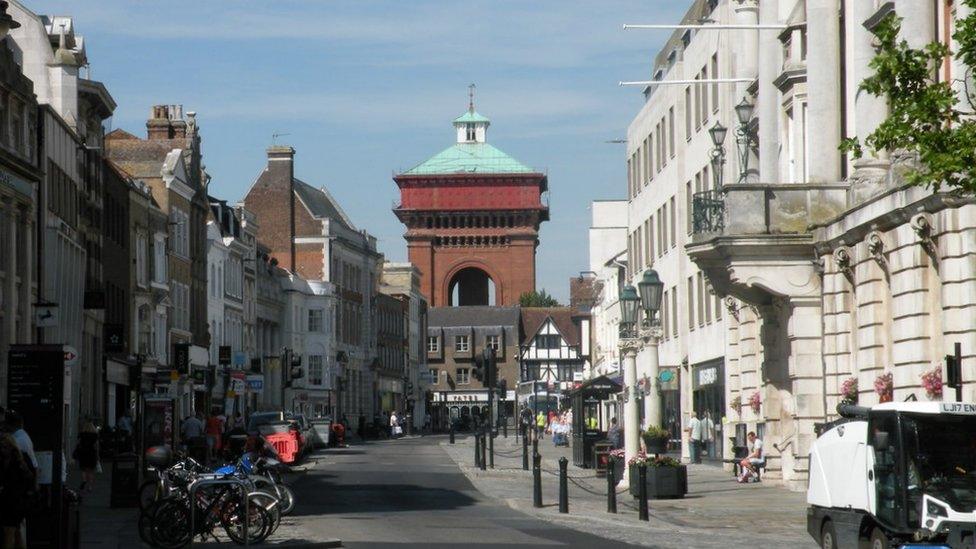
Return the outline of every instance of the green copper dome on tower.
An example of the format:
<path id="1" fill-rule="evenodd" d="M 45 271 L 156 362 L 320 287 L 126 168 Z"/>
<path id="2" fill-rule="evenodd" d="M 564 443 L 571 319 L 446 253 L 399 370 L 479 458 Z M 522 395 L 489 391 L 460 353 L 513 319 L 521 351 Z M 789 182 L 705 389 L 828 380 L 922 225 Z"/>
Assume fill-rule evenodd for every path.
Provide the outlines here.
<path id="1" fill-rule="evenodd" d="M 473 88 L 468 110 L 453 121 L 457 136 L 457 143 L 407 171 L 402 175 L 427 175 L 469 173 L 492 174 L 521 173 L 537 173 L 534 169 L 527 166 L 486 142 L 487 129 L 490 124 L 489 119 L 474 110 Z"/>

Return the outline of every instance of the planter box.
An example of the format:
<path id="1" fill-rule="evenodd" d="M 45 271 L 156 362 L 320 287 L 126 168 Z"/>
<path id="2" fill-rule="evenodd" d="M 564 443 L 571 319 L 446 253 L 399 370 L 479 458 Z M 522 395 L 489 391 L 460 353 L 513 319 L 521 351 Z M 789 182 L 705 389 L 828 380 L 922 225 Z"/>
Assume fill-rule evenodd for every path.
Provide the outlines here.
<path id="1" fill-rule="evenodd" d="M 647 494 L 649 499 L 665 499 L 682 498 L 687 492 L 687 468 L 684 464 L 676 467 L 661 467 L 647 466 L 646 477 Z M 629 474 L 629 487 L 632 497 L 639 497 L 639 471 L 637 467 L 630 467 Z"/>
<path id="2" fill-rule="evenodd" d="M 648 454 L 653 454 L 658 455 L 667 453 L 668 442 L 668 438 L 657 438 L 643 437 L 643 441 Z"/>

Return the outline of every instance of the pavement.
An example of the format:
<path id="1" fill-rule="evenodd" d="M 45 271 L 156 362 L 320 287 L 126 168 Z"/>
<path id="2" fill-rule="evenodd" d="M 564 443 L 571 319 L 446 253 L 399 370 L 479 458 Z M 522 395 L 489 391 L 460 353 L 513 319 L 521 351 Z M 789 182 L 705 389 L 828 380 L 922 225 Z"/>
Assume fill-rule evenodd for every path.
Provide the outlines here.
<path id="1" fill-rule="evenodd" d="M 806 532 L 806 506 L 804 494 L 791 492 L 782 487 L 764 483 L 738 484 L 729 472 L 713 464 L 688 464 L 689 493 L 684 499 L 650 500 L 650 521 L 638 521 L 637 501 L 624 489 L 617 488 L 617 514 L 608 514 L 606 479 L 596 477 L 593 469 L 583 469 L 572 465 L 572 448 L 554 448 L 549 438 L 540 441 L 539 449 L 542 459 L 543 509 L 533 508 L 531 471 L 522 470 L 522 446 L 512 437 L 495 439 L 495 469 L 483 471 L 474 467 L 473 437 L 458 438 L 454 446 L 442 441 L 442 446 L 476 488 L 484 494 L 505 502 L 511 508 L 557 525 L 565 525 L 591 534 L 625 543 L 650 547 L 680 547 L 723 548 L 739 546 L 748 547 L 813 548 L 818 546 Z M 569 514 L 558 513 L 558 460 L 561 456 L 568 459 Z"/>

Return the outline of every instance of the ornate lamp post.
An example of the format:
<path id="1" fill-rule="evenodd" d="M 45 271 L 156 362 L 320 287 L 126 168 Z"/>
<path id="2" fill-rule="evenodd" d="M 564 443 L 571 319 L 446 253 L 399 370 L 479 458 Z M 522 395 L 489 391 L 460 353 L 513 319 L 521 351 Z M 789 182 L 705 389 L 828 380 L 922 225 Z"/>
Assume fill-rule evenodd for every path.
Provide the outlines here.
<path id="1" fill-rule="evenodd" d="M 723 187 L 723 180 L 725 159 L 726 155 L 724 145 L 728 129 L 722 125 L 719 120 L 708 130 L 714 146 L 711 152 L 711 165 L 715 191 L 721 191 Z"/>
<path id="2" fill-rule="evenodd" d="M 620 329 L 620 346 L 623 359 L 625 389 L 627 393 L 623 427 L 624 431 L 625 453 L 627 461 L 638 453 L 640 437 L 636 357 L 641 348 L 646 346 L 649 350 L 649 378 L 651 385 L 648 396 L 649 408 L 647 419 L 650 425 L 660 426 L 661 420 L 660 395 L 656 387 L 659 367 L 658 343 L 659 337 L 655 317 L 660 308 L 664 285 L 655 270 L 646 270 L 636 290 L 632 285 L 625 286 L 620 295 L 621 314 Z M 643 322 L 639 322 L 641 309 L 644 313 Z"/>
<path id="3" fill-rule="evenodd" d="M 741 102 L 734 107 L 739 124 L 739 126 L 736 130 L 736 139 L 740 163 L 740 171 L 738 183 L 746 183 L 749 167 L 750 148 L 752 141 L 752 136 L 748 127 L 753 115 L 755 106 L 744 97 Z"/>

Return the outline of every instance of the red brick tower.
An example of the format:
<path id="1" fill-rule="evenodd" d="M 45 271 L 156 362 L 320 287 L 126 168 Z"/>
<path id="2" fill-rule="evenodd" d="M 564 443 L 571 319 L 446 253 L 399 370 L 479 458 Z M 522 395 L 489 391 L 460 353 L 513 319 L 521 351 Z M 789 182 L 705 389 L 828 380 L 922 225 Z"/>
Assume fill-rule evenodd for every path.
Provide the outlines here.
<path id="1" fill-rule="evenodd" d="M 547 176 L 524 165 L 486 142 L 486 134 L 490 121 L 475 111 L 472 102 L 468 110 L 453 122 L 457 135 L 456 143 L 428 160 L 393 178 L 400 188 L 401 200 L 394 212 L 405 226 L 409 260 L 421 271 L 421 290 L 432 306 L 467 305 L 515 305 L 521 294 L 535 290 L 535 258 L 540 224 L 549 219 L 548 206 L 542 203 L 542 195 L 547 189 Z"/>

